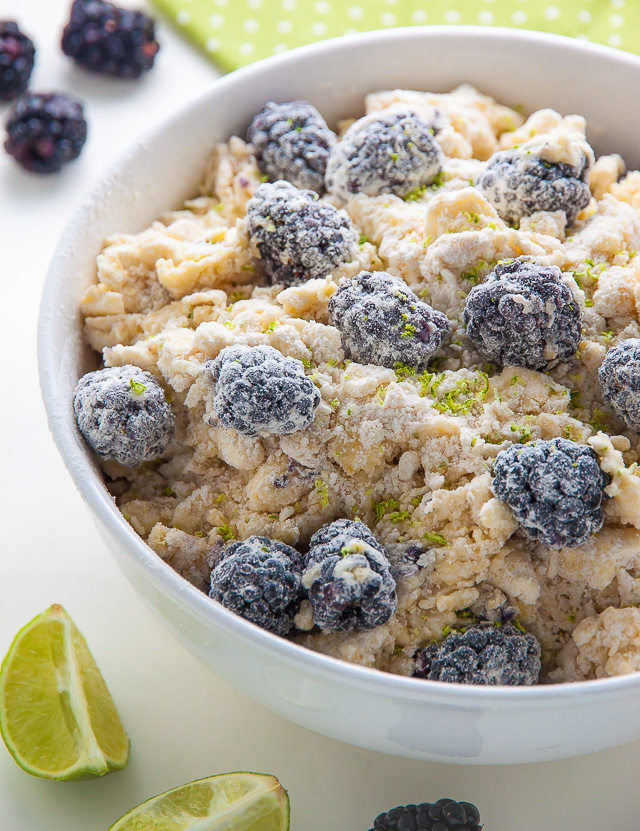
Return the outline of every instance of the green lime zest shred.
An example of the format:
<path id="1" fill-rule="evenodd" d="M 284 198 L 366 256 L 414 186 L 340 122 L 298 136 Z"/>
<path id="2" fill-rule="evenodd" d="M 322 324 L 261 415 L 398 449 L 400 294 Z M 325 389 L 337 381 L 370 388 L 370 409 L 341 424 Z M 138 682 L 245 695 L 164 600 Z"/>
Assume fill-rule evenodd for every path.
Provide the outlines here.
<path id="1" fill-rule="evenodd" d="M 386 514 L 391 512 L 398 508 L 400 503 L 395 499 L 389 498 L 376 503 L 373 508 L 377 521 L 380 521 Z"/>
<path id="2" fill-rule="evenodd" d="M 147 388 L 146 385 L 136 381 L 131 377 L 129 384 L 132 391 L 136 394 L 140 395 L 145 392 Z"/>
<path id="3" fill-rule="evenodd" d="M 605 415 L 602 411 L 597 408 L 594 408 L 593 413 L 593 418 L 588 422 L 591 427 L 597 432 L 602 431 L 607 431 L 608 427 L 607 419 Z"/>
<path id="4" fill-rule="evenodd" d="M 411 513 L 408 511 L 392 511 L 389 515 L 390 521 L 394 524 L 401 522 L 409 521 L 411 517 Z"/>
<path id="5" fill-rule="evenodd" d="M 398 361 L 394 363 L 394 369 L 398 382 L 403 381 L 410 377 L 415 376 L 415 368 L 407 364 Z"/>
<path id="6" fill-rule="evenodd" d="M 424 539 L 428 541 L 432 542 L 444 547 L 449 547 L 449 543 L 445 537 L 439 534 L 431 532 L 424 532 Z"/>
<path id="7" fill-rule="evenodd" d="M 315 485 L 316 491 L 320 497 L 320 502 L 322 507 L 327 507 L 329 503 L 329 489 L 327 484 L 323 479 L 319 479 L 315 481 Z"/>
<path id="8" fill-rule="evenodd" d="M 233 529 L 226 524 L 218 527 L 218 532 L 225 542 L 233 539 L 235 539 L 235 533 Z"/>

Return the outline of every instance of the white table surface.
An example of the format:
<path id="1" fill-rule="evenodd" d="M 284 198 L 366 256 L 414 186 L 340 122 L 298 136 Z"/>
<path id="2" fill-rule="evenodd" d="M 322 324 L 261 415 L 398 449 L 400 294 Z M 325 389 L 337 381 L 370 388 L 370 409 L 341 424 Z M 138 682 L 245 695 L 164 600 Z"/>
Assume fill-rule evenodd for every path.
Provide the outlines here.
<path id="1" fill-rule="evenodd" d="M 52 603 L 63 603 L 84 633 L 114 697 L 133 745 L 129 768 L 103 780 L 79 783 L 50 783 L 24 774 L 0 745 L 0 831 L 104 831 L 124 812 L 150 796 L 193 779 L 235 769 L 275 773 L 292 796 L 292 831 L 366 831 L 377 813 L 399 804 L 437 799 L 445 795 L 477 803 L 488 831 L 635 831 L 640 828 L 640 743 L 573 760 L 533 765 L 486 768 L 421 763 L 364 751 L 316 735 L 271 714 L 210 673 L 176 643 L 145 607 L 115 564 L 65 470 L 48 432 L 37 380 L 35 338 L 39 297 L 49 258 L 70 212 L 105 168 L 141 132 L 212 82 L 217 72 L 167 26 L 160 26 L 162 47 L 155 69 L 140 83 L 122 83 L 91 77 L 74 68 L 57 47 L 68 5 L 67 0 L 0 0 L 0 18 L 19 20 L 38 48 L 33 88 L 42 91 L 70 89 L 86 101 L 90 135 L 81 159 L 59 176 L 39 178 L 23 172 L 0 150 L 0 249 L 2 396 L 0 408 L 2 537 L 0 552 L 0 655 L 5 653 L 17 629 Z"/>

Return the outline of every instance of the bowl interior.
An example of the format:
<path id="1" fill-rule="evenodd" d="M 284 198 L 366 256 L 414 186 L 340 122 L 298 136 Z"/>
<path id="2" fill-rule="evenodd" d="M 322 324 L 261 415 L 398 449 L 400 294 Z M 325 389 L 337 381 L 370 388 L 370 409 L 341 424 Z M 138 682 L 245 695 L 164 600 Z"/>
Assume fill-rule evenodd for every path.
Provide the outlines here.
<path id="1" fill-rule="evenodd" d="M 474 27 L 430 27 L 371 33 L 329 41 L 256 64 L 217 81 L 210 90 L 166 120 L 148 136 L 138 142 L 102 180 L 73 217 L 53 259 L 43 295 L 39 327 L 39 359 L 42 390 L 53 435 L 75 482 L 96 513 L 113 526 L 132 554 L 147 568 L 150 579 L 161 581 L 166 591 L 190 597 L 208 621 L 222 620 L 242 636 L 305 663 L 385 686 L 390 691 L 409 691 L 425 683 L 348 665 L 280 640 L 227 613 L 190 588 L 139 539 L 118 512 L 102 484 L 100 472 L 76 432 L 71 404 L 73 389 L 79 376 L 96 365 L 96 356 L 83 344 L 78 302 L 86 286 L 95 280 L 95 260 L 105 237 L 117 231 L 136 232 L 145 228 L 164 211 L 177 207 L 195 193 L 204 163 L 214 144 L 236 134 L 243 135 L 250 119 L 268 100 L 310 99 L 333 125 L 340 118 L 362 112 L 364 94 L 377 89 L 404 88 L 445 92 L 466 81 L 503 103 L 522 106 L 527 113 L 543 107 L 584 115 L 589 125 L 588 137 L 598 154 L 618 151 L 631 167 L 640 165 L 640 146 L 637 139 L 640 118 L 629 104 L 628 91 L 640 86 L 640 60 L 628 54 L 564 38 L 528 32 Z M 505 702 L 515 696 L 541 699 L 566 695 L 577 685 L 563 685 L 566 689 L 475 689 L 472 696 Z M 640 675 L 579 684 L 623 688 L 638 684 Z M 469 689 L 446 690 L 447 698 L 469 698 Z"/>

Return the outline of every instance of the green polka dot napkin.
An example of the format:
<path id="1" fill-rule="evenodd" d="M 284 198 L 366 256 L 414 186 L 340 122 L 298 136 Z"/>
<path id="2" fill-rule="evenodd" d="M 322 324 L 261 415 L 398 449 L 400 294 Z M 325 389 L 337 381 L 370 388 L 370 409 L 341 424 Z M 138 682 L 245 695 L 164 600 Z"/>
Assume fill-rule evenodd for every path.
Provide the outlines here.
<path id="1" fill-rule="evenodd" d="M 368 30 L 400 26 L 430 24 L 471 24 L 509 26 L 574 36 L 640 53 L 640 0 L 153 0 L 156 6 L 166 13 L 180 29 L 223 67 L 230 70 L 301 45 L 327 38 Z"/>

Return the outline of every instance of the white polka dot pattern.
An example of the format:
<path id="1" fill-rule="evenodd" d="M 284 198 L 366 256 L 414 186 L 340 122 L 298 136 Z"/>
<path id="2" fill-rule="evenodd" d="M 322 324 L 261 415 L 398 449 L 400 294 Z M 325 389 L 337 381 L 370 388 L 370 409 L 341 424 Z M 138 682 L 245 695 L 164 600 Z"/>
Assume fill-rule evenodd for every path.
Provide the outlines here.
<path id="1" fill-rule="evenodd" d="M 474 24 L 484 26 L 498 25 L 552 32 L 610 45 L 640 53 L 640 0 L 518 0 L 153 0 L 156 6 L 173 19 L 178 27 L 226 69 L 233 69 L 269 55 L 279 54 L 297 46 L 330 37 L 355 34 L 359 31 L 402 26 Z"/>

